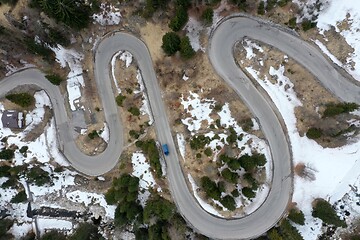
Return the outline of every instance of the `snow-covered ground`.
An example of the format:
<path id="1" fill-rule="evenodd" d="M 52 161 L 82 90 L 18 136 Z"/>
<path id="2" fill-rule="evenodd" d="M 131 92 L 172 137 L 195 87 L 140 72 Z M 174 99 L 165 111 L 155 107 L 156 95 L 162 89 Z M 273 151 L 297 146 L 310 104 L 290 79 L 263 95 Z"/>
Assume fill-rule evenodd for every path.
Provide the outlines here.
<path id="1" fill-rule="evenodd" d="M 84 55 L 72 49 L 66 49 L 59 45 L 55 48 L 51 48 L 54 52 L 56 56 L 56 60 L 62 68 L 68 66 L 70 70 L 67 77 L 67 88 L 69 104 L 72 111 L 74 111 L 80 108 L 81 89 L 84 88 L 85 82 L 84 84 L 82 62 Z"/>
<path id="2" fill-rule="evenodd" d="M 117 7 L 110 5 L 112 4 L 101 3 L 100 8 L 100 12 L 96 14 L 92 14 L 94 15 L 92 17 L 94 21 L 103 26 L 110 25 L 116 25 L 120 23 L 121 19 L 122 15 L 121 17 L 120 9 L 116 8 Z"/>
<path id="3" fill-rule="evenodd" d="M 345 1 L 341 0 L 309 0 L 305 1 L 299 0 L 293 0 L 293 2 L 298 4 L 302 10 L 298 18 L 298 22 L 300 22 L 304 19 L 312 19 L 314 15 L 318 17 L 313 19 L 317 22 L 317 28 L 321 34 L 333 27 L 334 27 L 336 32 L 340 33 L 348 44 L 354 49 L 354 52 L 348 55 L 346 59 L 346 64 L 339 64 L 350 73 L 356 80 L 360 81 L 360 33 L 359 35 L 360 27 L 360 5 L 358 0 L 349 0 Z M 337 64 L 339 63 L 325 47 L 320 45 L 321 50 L 326 54 Z M 341 24 L 345 19 L 347 24 Z M 328 41 L 325 36 L 323 40 Z M 317 4 L 320 8 L 316 7 Z"/>
<path id="4" fill-rule="evenodd" d="M 245 68 L 248 72 L 266 91 L 274 102 L 281 114 L 287 127 L 292 149 L 294 165 L 302 162 L 314 177 L 314 180 L 309 180 L 295 176 L 294 181 L 294 189 L 293 200 L 304 213 L 306 218 L 305 226 L 296 226 L 300 231 L 306 240 L 316 239 L 322 232 L 321 225 L 321 220 L 311 217 L 312 208 L 311 202 L 317 198 L 323 198 L 329 200 L 332 204 L 340 200 L 343 204 L 348 205 L 351 210 L 352 219 L 356 216 L 360 216 L 360 207 L 351 201 L 360 187 L 359 175 L 360 163 L 360 157 L 357 153 L 360 148 L 360 142 L 358 137 L 355 142 L 340 148 L 324 148 L 305 136 L 301 137 L 298 132 L 296 126 L 296 119 L 294 111 L 295 107 L 303 105 L 297 97 L 290 79 L 284 76 L 284 66 L 281 65 L 276 67 L 271 67 L 268 74 L 274 77 L 278 81 L 273 84 L 266 78 L 260 80 L 258 71 L 250 67 Z M 350 217 L 346 217 L 346 221 L 350 221 Z"/>
<path id="5" fill-rule="evenodd" d="M 131 157 L 132 163 L 133 171 L 132 175 L 137 177 L 140 179 L 139 184 L 139 189 L 140 187 L 139 194 L 138 198 L 139 200 L 141 205 L 144 207 L 150 195 L 150 189 L 155 189 L 156 185 L 157 186 L 154 178 L 150 169 L 150 166 L 146 159 L 145 155 L 141 152 L 136 152 L 132 154 L 132 159 Z M 157 191 L 160 192 L 161 188 L 158 187 Z"/>
<path id="6" fill-rule="evenodd" d="M 220 151 L 218 147 L 221 149 L 228 144 L 227 140 L 229 128 L 232 127 L 238 136 L 242 135 L 242 138 L 236 140 L 237 148 L 241 150 L 241 155 L 247 154 L 251 155 L 255 151 L 264 154 L 267 160 L 265 167 L 266 173 L 266 179 L 265 184 L 261 186 L 258 190 L 255 198 L 250 201 L 246 199 L 244 200 L 241 195 L 235 198 L 238 207 L 243 207 L 244 214 L 239 215 L 235 217 L 243 216 L 245 214 L 249 214 L 257 209 L 263 202 L 267 196 L 272 177 L 272 163 L 270 150 L 265 141 L 255 136 L 244 131 L 238 124 L 236 120 L 232 117 L 228 102 L 222 106 L 220 111 L 217 112 L 213 110 L 217 102 L 213 99 L 203 99 L 196 93 L 190 92 L 188 97 L 182 96 L 180 100 L 187 117 L 181 120 L 182 122 L 193 136 L 197 134 L 200 129 L 209 129 L 203 136 L 213 139 L 204 147 L 210 147 L 214 153 L 214 160 L 216 160 L 217 156 Z M 215 134 L 210 128 L 210 125 L 215 122 L 212 116 L 214 113 L 219 116 L 221 126 L 225 128 L 224 133 L 218 133 L 218 139 L 214 138 Z M 186 161 L 185 157 L 186 151 L 184 136 L 180 134 L 177 134 L 177 140 L 180 153 L 185 162 Z M 196 193 L 197 187 L 192 183 L 193 187 L 193 191 L 196 198 L 205 210 L 208 210 L 210 205 L 199 199 L 200 198 Z M 240 193 L 242 188 L 239 184 L 237 187 Z M 213 200 L 217 205 L 222 206 L 221 203 Z M 188 176 L 190 182 L 193 181 L 190 174 Z M 209 212 L 212 213 L 217 210 L 214 209 Z M 214 126 L 217 130 L 218 126 L 214 125 Z M 257 124 L 253 127 L 258 128 Z"/>
<path id="7" fill-rule="evenodd" d="M 73 209 L 75 203 L 79 203 L 92 209 L 97 206 L 104 213 L 105 221 L 112 218 L 116 207 L 107 205 L 103 195 L 98 193 L 90 193 L 78 190 L 79 191 L 69 190 L 75 187 L 75 179 L 76 173 L 66 169 L 60 172 L 56 171 L 52 161 L 54 161 L 61 166 L 68 166 L 67 161 L 59 151 L 57 145 L 56 129 L 54 119 L 51 119 L 40 136 L 32 142 L 26 142 L 23 140 L 27 133 L 43 120 L 45 112 L 44 107 L 46 106 L 51 108 L 50 100 L 44 91 L 38 91 L 34 96 L 36 101 L 34 110 L 28 113 L 26 117 L 26 128 L 19 133 L 15 133 L 9 129 L 2 126 L 2 122 L 0 120 L 0 139 L 7 137 L 7 142 L 0 142 L 0 148 L 14 144 L 20 148 L 15 151 L 15 156 L 12 162 L 12 166 L 18 166 L 29 163 L 28 168 L 39 167 L 43 170 L 49 173 L 51 184 L 46 184 L 42 186 L 38 186 L 33 183 L 27 184 L 27 179 L 23 174 L 19 178 L 19 182 L 22 186 L 31 202 L 33 207 L 47 206 L 56 208 Z M 28 202 L 15 204 L 10 202 L 13 197 L 17 194 L 18 190 L 10 188 L 0 188 L 0 205 L 6 209 L 12 218 L 16 219 L 15 223 L 10 231 L 14 235 L 16 239 L 19 239 L 32 229 L 33 219 L 27 217 L 26 213 Z M 46 219 L 39 219 L 38 223 L 41 232 L 46 229 L 51 228 L 63 228 L 68 229 L 72 227 L 72 219 L 68 220 Z M 19 152 L 19 149 L 24 146 L 28 147 L 26 156 Z M 7 181 L 7 176 L 0 178 L 0 185 Z M 4 108 L 0 104 L 0 119 Z M 78 211 L 82 208 L 74 208 Z M 65 195 L 68 199 L 64 198 Z"/>

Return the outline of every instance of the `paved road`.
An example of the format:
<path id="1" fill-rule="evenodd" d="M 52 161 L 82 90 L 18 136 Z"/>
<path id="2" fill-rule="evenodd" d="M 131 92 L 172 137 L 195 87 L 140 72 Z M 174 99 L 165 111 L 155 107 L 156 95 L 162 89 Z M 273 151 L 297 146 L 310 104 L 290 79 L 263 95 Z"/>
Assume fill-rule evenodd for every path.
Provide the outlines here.
<path id="1" fill-rule="evenodd" d="M 95 78 L 109 128 L 111 134 L 109 144 L 106 150 L 98 156 L 90 157 L 81 153 L 74 143 L 72 125 L 66 113 L 64 105 L 65 100 L 57 88 L 50 84 L 38 70 L 30 69 L 15 74 L 0 82 L 0 94 L 4 94 L 16 86 L 31 83 L 45 89 L 51 98 L 54 110 L 58 133 L 59 141 L 65 155 L 75 169 L 85 174 L 94 176 L 105 173 L 114 167 L 122 150 L 123 143 L 122 130 L 119 120 L 109 77 L 109 63 L 113 54 L 120 50 L 129 50 L 136 59 L 142 72 L 154 117 L 158 140 L 169 145 L 170 155 L 166 157 L 168 177 L 172 194 L 180 212 L 191 225 L 200 232 L 210 237 L 220 239 L 246 239 L 257 236 L 265 232 L 275 224 L 282 216 L 291 197 L 292 186 L 291 167 L 291 155 L 285 134 L 271 102 L 258 91 L 251 82 L 238 68 L 235 63 L 232 50 L 234 44 L 245 36 L 265 42 L 276 47 L 285 52 L 307 68 L 330 90 L 343 100 L 356 102 L 360 103 L 360 88 L 337 72 L 318 50 L 296 37 L 276 27 L 245 17 L 224 19 L 212 34 L 208 53 L 211 61 L 216 71 L 239 95 L 258 118 L 271 149 L 274 169 L 272 188 L 266 200 L 259 209 L 252 214 L 240 219 L 227 220 L 211 215 L 201 208 L 187 187 L 180 165 L 161 94 L 148 50 L 145 44 L 135 37 L 125 33 L 118 33 L 108 37 L 101 41 L 97 49 L 95 60 Z"/>

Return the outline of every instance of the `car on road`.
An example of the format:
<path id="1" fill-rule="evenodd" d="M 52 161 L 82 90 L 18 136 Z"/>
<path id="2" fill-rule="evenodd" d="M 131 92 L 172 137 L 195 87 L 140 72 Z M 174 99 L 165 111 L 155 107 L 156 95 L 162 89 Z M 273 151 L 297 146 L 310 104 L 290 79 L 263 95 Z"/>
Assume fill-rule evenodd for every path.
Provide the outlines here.
<path id="1" fill-rule="evenodd" d="M 168 146 L 167 144 L 163 144 L 162 147 L 163 152 L 166 156 L 169 155 L 169 151 Z"/>

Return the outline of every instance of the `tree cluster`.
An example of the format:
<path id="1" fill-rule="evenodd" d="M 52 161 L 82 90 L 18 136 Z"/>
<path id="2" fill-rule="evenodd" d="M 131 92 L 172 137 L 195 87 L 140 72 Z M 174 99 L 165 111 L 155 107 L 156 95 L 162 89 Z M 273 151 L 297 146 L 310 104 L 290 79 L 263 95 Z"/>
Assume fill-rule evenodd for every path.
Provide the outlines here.
<path id="1" fill-rule="evenodd" d="M 93 0 L 88 3 L 83 0 L 32 0 L 31 5 L 32 7 L 36 7 L 41 9 L 44 13 L 50 17 L 54 18 L 57 22 L 61 22 L 70 27 L 79 30 L 87 27 L 90 21 L 90 17 L 92 13 L 98 9 L 98 5 L 97 1 Z"/>
<path id="2" fill-rule="evenodd" d="M 303 212 L 300 210 L 294 209 L 294 208 L 290 210 L 288 217 L 288 219 L 295 223 L 296 223 L 300 225 L 304 225 L 305 223 L 305 218 Z"/>
<path id="3" fill-rule="evenodd" d="M 355 103 L 351 103 L 345 102 L 344 103 L 340 103 L 334 104 L 336 103 L 331 103 L 327 104 L 325 109 L 323 113 L 323 117 L 331 117 L 344 113 L 348 113 L 353 111 L 360 107 L 359 106 L 359 105 Z"/>
<path id="4" fill-rule="evenodd" d="M 336 226 L 337 227 L 346 227 L 346 225 L 345 221 L 340 219 L 336 212 L 332 207 L 330 203 L 323 199 L 317 199 L 313 208 L 312 215 L 314 217 L 320 218 L 324 223 Z"/>
<path id="5" fill-rule="evenodd" d="M 139 182 L 139 178 L 132 176 L 128 174 L 124 174 L 119 177 L 113 180 L 112 186 L 105 195 L 105 198 L 108 204 L 117 205 L 115 212 L 115 224 L 120 227 L 121 227 L 135 220 L 142 222 L 142 207 L 139 205 L 138 200 Z"/>
<path id="6" fill-rule="evenodd" d="M 162 174 L 162 169 L 159 158 L 159 151 L 156 145 L 156 142 L 152 139 L 144 141 L 138 141 L 135 143 L 137 147 L 139 147 L 147 156 L 150 162 L 150 166 L 155 173 L 158 178 L 161 178 L 163 173 Z"/>

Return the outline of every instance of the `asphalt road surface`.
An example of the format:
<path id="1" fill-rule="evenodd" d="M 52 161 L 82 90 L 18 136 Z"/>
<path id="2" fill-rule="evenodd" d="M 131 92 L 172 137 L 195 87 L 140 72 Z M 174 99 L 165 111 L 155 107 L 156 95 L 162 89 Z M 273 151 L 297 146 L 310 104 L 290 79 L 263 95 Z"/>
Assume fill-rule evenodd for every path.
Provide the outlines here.
<path id="1" fill-rule="evenodd" d="M 236 42 L 246 37 L 264 42 L 281 50 L 297 61 L 314 74 L 323 85 L 342 100 L 360 103 L 360 89 L 348 75 L 335 67 L 316 48 L 280 27 L 261 20 L 243 16 L 233 16 L 223 20 L 211 34 L 208 54 L 215 71 L 236 91 L 252 112 L 258 118 L 262 129 L 270 145 L 273 163 L 273 177 L 271 189 L 264 203 L 254 213 L 242 218 L 229 220 L 220 218 L 207 213 L 197 202 L 188 188 L 179 161 L 162 97 L 149 52 L 145 44 L 134 36 L 124 33 L 117 33 L 105 37 L 98 46 L 95 57 L 95 77 L 106 120 L 110 131 L 110 138 L 108 146 L 104 152 L 96 156 L 86 156 L 76 146 L 73 136 L 73 126 L 65 108 L 66 100 L 57 87 L 46 80 L 41 72 L 35 69 L 29 69 L 14 74 L 0 81 L 0 95 L 4 95 L 9 91 L 19 85 L 28 84 L 35 84 L 47 92 L 52 102 L 58 133 L 59 147 L 75 169 L 87 175 L 94 176 L 106 173 L 115 166 L 122 151 L 123 143 L 123 134 L 121 124 L 118 117 L 118 109 L 115 102 L 110 77 L 110 59 L 118 50 L 126 50 L 132 53 L 138 63 L 142 73 L 149 99 L 159 143 L 168 143 L 170 154 L 166 156 L 167 170 L 167 177 L 170 183 L 170 189 L 179 211 L 194 228 L 201 233 L 215 239 L 247 239 L 261 235 L 273 226 L 282 217 L 291 198 L 292 190 L 291 151 L 281 117 L 274 105 L 261 88 L 255 86 L 237 66 L 233 56 L 233 47 Z"/>

